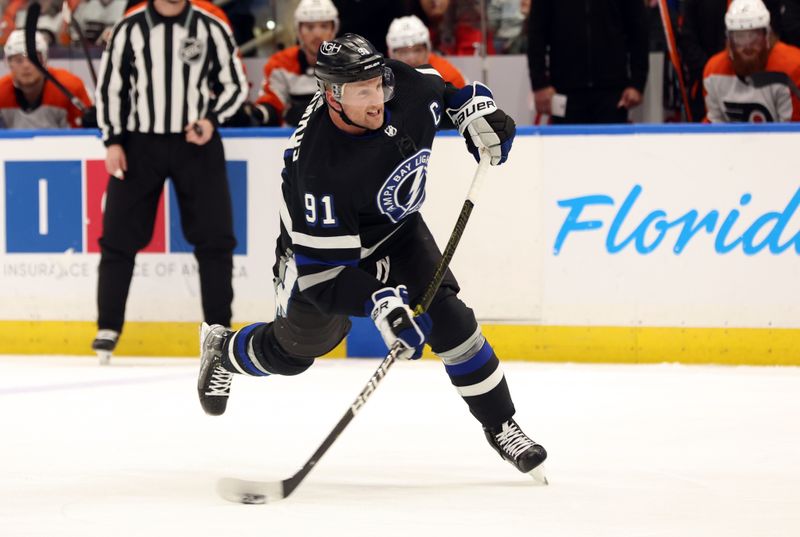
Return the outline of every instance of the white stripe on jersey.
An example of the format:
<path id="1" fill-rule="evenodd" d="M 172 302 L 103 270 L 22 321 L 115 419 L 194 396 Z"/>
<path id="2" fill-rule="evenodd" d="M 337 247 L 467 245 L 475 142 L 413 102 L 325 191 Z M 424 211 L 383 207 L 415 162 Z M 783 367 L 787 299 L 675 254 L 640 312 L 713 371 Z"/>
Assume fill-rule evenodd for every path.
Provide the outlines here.
<path id="1" fill-rule="evenodd" d="M 153 132 L 160 134 L 165 134 L 165 114 L 166 108 L 163 104 L 167 103 L 165 73 L 166 67 L 166 63 L 160 55 L 164 53 L 160 50 L 151 50 L 152 57 L 152 71 L 150 74 L 150 81 L 152 85 L 155 107 L 153 122 Z M 161 24 L 150 29 L 150 42 L 164 43 L 165 25 Z"/>
<path id="2" fill-rule="evenodd" d="M 191 69 L 188 78 L 188 86 L 186 89 L 186 99 L 188 106 L 187 120 L 190 124 L 205 116 L 209 97 L 208 85 L 204 84 L 198 90 L 200 73 L 200 69 Z M 197 30 L 197 40 L 205 43 L 208 39 L 208 34 L 205 25 L 198 25 Z M 200 108 L 200 100 L 201 96 L 205 104 L 202 110 Z"/>
<path id="3" fill-rule="evenodd" d="M 280 218 L 286 231 L 291 235 L 293 230 L 293 223 L 284 197 L 281 194 L 280 203 L 281 201 L 280 210 Z"/>
<path id="4" fill-rule="evenodd" d="M 170 103 L 181 103 L 185 92 L 184 86 L 183 63 L 174 58 L 172 63 L 171 82 L 171 88 Z M 169 132 L 179 132 L 186 126 L 182 124 L 183 107 L 178 106 L 174 106 L 171 111 Z M 178 25 L 173 25 L 172 38 L 172 51 L 179 51 L 181 43 L 189 34 L 188 30 L 184 26 Z"/>
<path id="5" fill-rule="evenodd" d="M 303 291 L 320 283 L 332 280 L 338 276 L 338 274 L 344 270 L 345 266 L 338 266 L 333 268 L 306 276 L 299 277 L 297 281 L 300 291 Z"/>
<path id="6" fill-rule="evenodd" d="M 442 78 L 441 74 L 436 70 L 436 69 L 428 67 L 430 68 L 417 68 L 416 70 L 421 73 L 423 74 L 432 75 L 439 76 L 437 77 Z"/>
<path id="7" fill-rule="evenodd" d="M 149 132 L 153 120 L 150 116 L 148 101 L 148 89 L 149 79 L 145 76 L 139 76 L 135 82 L 136 91 L 135 92 L 136 100 L 135 104 L 136 110 L 139 120 L 139 126 L 140 132 Z M 142 73 L 147 72 L 144 50 L 146 45 L 141 28 L 138 25 L 131 28 L 130 44 L 135 58 L 135 67 L 137 72 Z M 130 119 L 133 119 L 134 114 L 130 114 Z M 113 65 L 120 65 L 117 61 Z"/>
<path id="8" fill-rule="evenodd" d="M 317 249 L 361 249 L 360 235 L 321 236 L 314 236 L 294 231 L 292 231 L 291 236 L 293 244 Z"/>
<path id="9" fill-rule="evenodd" d="M 185 125 L 202 117 L 211 117 L 221 124 L 235 113 L 247 97 L 247 83 L 234 41 L 227 25 L 203 10 L 190 7 L 183 21 L 173 24 L 156 23 L 149 15 L 149 3 L 125 17 L 115 27 L 113 41 L 102 58 L 97 91 L 98 120 L 105 140 L 122 135 L 126 131 L 163 134 L 167 133 L 182 134 Z"/>
<path id="10" fill-rule="evenodd" d="M 236 112 L 247 97 L 247 92 L 242 90 L 241 86 L 236 82 L 246 80 L 241 63 L 235 55 L 230 54 L 228 37 L 223 33 L 219 26 L 211 25 L 209 28 L 211 37 L 219 54 L 219 67 L 218 80 L 223 86 L 223 91 L 217 97 L 214 113 L 218 114 L 218 118 L 221 124 Z M 233 105 L 227 102 L 234 97 Z"/>
<path id="11" fill-rule="evenodd" d="M 95 98 L 96 106 L 96 112 L 98 120 L 104 117 L 106 104 L 109 108 L 108 113 L 112 121 L 110 125 L 106 125 L 102 121 L 100 126 L 103 132 L 104 138 L 114 135 L 121 135 L 125 126 L 120 123 L 120 102 L 118 96 L 122 89 L 124 82 L 118 71 L 112 70 L 107 90 L 109 95 L 113 95 L 116 98 L 111 98 L 109 103 L 105 103 L 101 96 L 100 89 L 96 89 L 96 94 Z M 111 65 L 118 65 L 121 59 L 125 46 L 125 37 L 124 32 L 118 32 L 112 44 L 112 57 L 110 60 Z M 104 80 L 107 75 L 106 71 L 109 67 L 109 52 L 105 51 L 103 55 L 105 61 L 101 61 L 101 69 L 98 77 L 98 81 Z"/>
<path id="12" fill-rule="evenodd" d="M 368 257 L 374 253 L 379 247 L 391 237 L 400 229 L 402 228 L 402 224 L 396 227 L 392 232 L 387 235 L 370 248 L 361 248 L 360 258 L 364 259 Z"/>

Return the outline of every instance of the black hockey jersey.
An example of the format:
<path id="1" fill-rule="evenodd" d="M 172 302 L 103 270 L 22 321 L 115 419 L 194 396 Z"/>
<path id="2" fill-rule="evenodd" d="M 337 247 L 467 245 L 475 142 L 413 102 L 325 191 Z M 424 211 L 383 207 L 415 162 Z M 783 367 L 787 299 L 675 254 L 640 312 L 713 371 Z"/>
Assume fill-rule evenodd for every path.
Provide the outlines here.
<path id="1" fill-rule="evenodd" d="M 446 84 L 434 69 L 425 67 L 415 69 L 397 61 L 386 60 L 395 75 L 395 94 L 385 106 L 383 127 L 358 137 L 339 130 L 331 120 L 322 95 L 315 96 L 300 122 L 284 155 L 282 193 L 280 251 L 293 250 L 297 271 L 297 289 L 323 312 L 363 316 L 371 294 L 384 286 L 374 276 L 358 267 L 361 261 L 390 246 L 401 233 L 405 219 L 417 212 L 425 199 L 426 170 L 435 134 L 443 119 L 446 99 L 456 88 Z"/>

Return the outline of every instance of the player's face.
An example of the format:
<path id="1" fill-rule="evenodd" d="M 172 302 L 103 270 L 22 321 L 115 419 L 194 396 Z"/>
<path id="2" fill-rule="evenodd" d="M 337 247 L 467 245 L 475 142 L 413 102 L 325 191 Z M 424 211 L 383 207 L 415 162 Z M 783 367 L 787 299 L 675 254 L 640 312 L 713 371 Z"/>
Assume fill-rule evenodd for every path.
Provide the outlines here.
<path id="1" fill-rule="evenodd" d="M 14 84 L 21 88 L 37 85 L 42 79 L 42 75 L 28 59 L 25 55 L 21 54 L 10 56 L 7 60 Z"/>
<path id="2" fill-rule="evenodd" d="M 436 18 L 444 15 L 448 8 L 451 0 L 420 0 L 421 6 L 427 16 Z"/>
<path id="3" fill-rule="evenodd" d="M 371 130 L 379 129 L 383 125 L 384 113 L 384 98 L 383 77 L 378 77 L 368 80 L 344 84 L 342 98 L 340 102 L 346 115 L 355 123 Z"/>
<path id="4" fill-rule="evenodd" d="M 335 25 L 333 21 L 322 21 L 318 22 L 304 22 L 300 23 L 298 29 L 300 44 L 303 49 L 310 57 L 315 59 L 320 45 L 324 41 L 332 40 L 335 36 Z"/>
<path id="5" fill-rule="evenodd" d="M 424 44 L 418 44 L 408 47 L 404 47 L 393 49 L 391 52 L 391 57 L 407 64 L 413 67 L 417 67 L 428 62 L 428 47 Z"/>
<path id="6" fill-rule="evenodd" d="M 729 32 L 728 39 L 735 71 L 740 76 L 748 76 L 755 72 L 761 71 L 766 67 L 766 63 L 769 52 L 769 47 L 767 31 L 764 29 L 756 29 L 754 30 L 741 30 Z"/>

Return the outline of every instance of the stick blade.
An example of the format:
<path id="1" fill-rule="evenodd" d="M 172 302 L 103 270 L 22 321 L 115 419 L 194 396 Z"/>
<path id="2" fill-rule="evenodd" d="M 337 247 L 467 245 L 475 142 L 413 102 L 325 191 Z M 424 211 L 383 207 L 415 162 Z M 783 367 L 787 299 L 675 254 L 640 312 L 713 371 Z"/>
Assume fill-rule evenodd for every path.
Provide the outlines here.
<path id="1" fill-rule="evenodd" d="M 217 484 L 217 492 L 222 498 L 231 502 L 245 504 L 257 505 L 275 502 L 285 498 L 283 482 L 263 482 L 244 480 L 233 478 L 221 478 Z"/>

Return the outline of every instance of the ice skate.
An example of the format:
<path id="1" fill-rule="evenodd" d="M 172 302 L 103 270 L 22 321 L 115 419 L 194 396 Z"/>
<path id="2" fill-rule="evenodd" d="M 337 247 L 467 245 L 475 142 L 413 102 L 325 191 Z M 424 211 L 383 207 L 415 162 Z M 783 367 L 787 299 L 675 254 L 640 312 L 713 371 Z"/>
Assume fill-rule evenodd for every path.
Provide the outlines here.
<path id="1" fill-rule="evenodd" d="M 538 484 L 548 485 L 542 464 L 547 456 L 546 450 L 527 436 L 513 419 L 511 419 L 501 424 L 498 428 L 484 428 L 485 435 L 489 443 L 500 455 L 504 459 L 514 466 L 521 472 L 529 474 Z"/>
<path id="2" fill-rule="evenodd" d="M 210 415 L 221 415 L 225 412 L 233 375 L 222 367 L 222 353 L 225 337 L 230 331 L 221 325 L 209 325 L 205 322 L 201 324 L 200 339 L 200 369 L 198 377 L 198 395 L 203 410 Z"/>
<path id="3" fill-rule="evenodd" d="M 92 348 L 97 354 L 100 365 L 108 365 L 119 338 L 119 332 L 108 329 L 100 329 L 97 334 L 92 344 Z"/>

